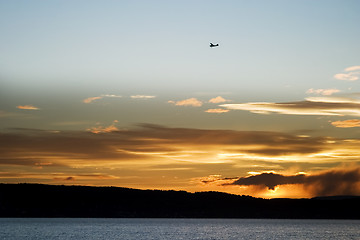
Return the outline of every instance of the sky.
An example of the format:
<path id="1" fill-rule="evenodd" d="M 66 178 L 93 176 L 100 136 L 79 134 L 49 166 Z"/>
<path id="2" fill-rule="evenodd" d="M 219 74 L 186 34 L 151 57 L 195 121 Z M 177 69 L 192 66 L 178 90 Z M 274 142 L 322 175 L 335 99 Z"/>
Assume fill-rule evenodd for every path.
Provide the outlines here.
<path id="1" fill-rule="evenodd" d="M 126 187 L 142 189 L 168 189 L 191 191 L 218 191 L 265 198 L 284 197 L 294 198 L 351 194 L 360 196 L 360 27 L 360 2 L 355 0 L 233 1 L 140 1 L 112 1 L 78 0 L 74 1 L 0 0 L 0 183 L 34 183 Z M 210 42 L 220 46 L 210 49 Z"/>

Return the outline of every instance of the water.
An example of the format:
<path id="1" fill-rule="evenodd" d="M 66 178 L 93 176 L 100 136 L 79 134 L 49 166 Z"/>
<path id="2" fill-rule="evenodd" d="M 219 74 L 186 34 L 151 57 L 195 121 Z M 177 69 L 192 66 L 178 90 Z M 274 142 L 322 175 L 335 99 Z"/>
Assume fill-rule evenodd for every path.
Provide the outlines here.
<path id="1" fill-rule="evenodd" d="M 109 240 L 114 239 L 133 240 L 169 239 L 173 240 L 180 239 L 188 240 L 197 239 L 211 240 L 212 239 L 360 239 L 360 220 L 283 220 L 261 219 L 93 219 L 73 219 L 57 218 L 53 219 L 37 218 L 0 218 L 0 239 L 20 240 L 27 239 L 41 240 L 62 239 L 105 239 Z"/>

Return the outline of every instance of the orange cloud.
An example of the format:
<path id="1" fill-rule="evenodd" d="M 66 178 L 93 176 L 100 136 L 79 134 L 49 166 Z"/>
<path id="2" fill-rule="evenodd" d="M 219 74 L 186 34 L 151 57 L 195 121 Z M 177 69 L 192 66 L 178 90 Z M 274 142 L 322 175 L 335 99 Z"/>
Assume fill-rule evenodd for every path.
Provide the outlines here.
<path id="1" fill-rule="evenodd" d="M 218 96 L 218 97 L 210 99 L 209 102 L 210 103 L 221 103 L 229 101 L 230 100 L 227 100 L 220 96 Z"/>
<path id="2" fill-rule="evenodd" d="M 99 97 L 90 97 L 86 99 L 83 100 L 84 103 L 90 103 L 96 100 L 104 98 L 101 96 L 97 96 Z"/>
<path id="3" fill-rule="evenodd" d="M 20 105 L 16 107 L 19 109 L 28 110 L 39 110 L 39 108 L 32 105 Z"/>
<path id="4" fill-rule="evenodd" d="M 339 128 L 347 128 L 360 127 L 360 120 L 358 119 L 349 119 L 351 120 L 337 121 L 331 122 L 332 125 Z"/>
<path id="5" fill-rule="evenodd" d="M 168 101 L 168 103 L 171 103 L 176 105 L 177 106 L 186 106 L 201 107 L 203 104 L 204 103 L 199 100 L 195 98 L 190 98 L 188 99 L 187 99 L 179 101 Z"/>
<path id="6" fill-rule="evenodd" d="M 223 109 L 217 108 L 219 109 L 209 109 L 204 112 L 213 113 L 225 113 L 231 111 L 227 109 Z"/>
<path id="7" fill-rule="evenodd" d="M 112 125 L 105 127 L 102 126 L 94 127 L 87 129 L 89 131 L 96 134 L 103 133 L 108 133 L 118 131 L 120 130 L 113 124 Z M 117 120 L 115 120 L 114 123 L 117 123 Z"/>
<path id="8" fill-rule="evenodd" d="M 94 97 L 90 97 L 83 100 L 84 103 L 90 103 L 96 100 L 102 99 L 106 97 L 107 98 L 121 98 L 122 96 L 110 94 L 102 94 L 102 95 Z"/>

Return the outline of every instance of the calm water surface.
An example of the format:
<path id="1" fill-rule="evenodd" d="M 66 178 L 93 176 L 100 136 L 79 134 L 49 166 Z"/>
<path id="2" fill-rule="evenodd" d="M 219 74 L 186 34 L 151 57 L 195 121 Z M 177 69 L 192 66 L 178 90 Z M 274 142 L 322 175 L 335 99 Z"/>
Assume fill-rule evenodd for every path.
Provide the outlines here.
<path id="1" fill-rule="evenodd" d="M 117 239 L 131 240 L 148 239 L 182 239 L 186 240 L 199 239 L 335 239 L 360 239 L 360 220 L 295 220 L 251 219 L 92 219 L 71 219 L 57 218 L 53 219 L 37 218 L 23 219 L 25 218 L 0 218 L 0 239 L 34 239 L 38 240 L 47 239 Z"/>

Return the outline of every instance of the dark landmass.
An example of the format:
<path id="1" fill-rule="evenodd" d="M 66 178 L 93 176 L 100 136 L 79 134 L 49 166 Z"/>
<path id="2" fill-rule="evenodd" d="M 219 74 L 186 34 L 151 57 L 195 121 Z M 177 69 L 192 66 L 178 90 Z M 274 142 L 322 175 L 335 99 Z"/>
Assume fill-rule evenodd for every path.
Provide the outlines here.
<path id="1" fill-rule="evenodd" d="M 140 218 L 269 218 L 324 219 L 360 219 L 360 197 L 352 196 L 319 197 L 310 199 L 264 199 L 217 192 L 206 192 L 190 193 L 182 191 L 141 190 L 115 187 L 60 186 L 54 185 L 31 184 L 0 184 L 0 217 L 65 217 Z"/>

